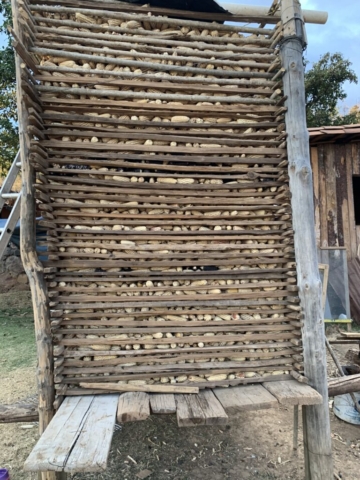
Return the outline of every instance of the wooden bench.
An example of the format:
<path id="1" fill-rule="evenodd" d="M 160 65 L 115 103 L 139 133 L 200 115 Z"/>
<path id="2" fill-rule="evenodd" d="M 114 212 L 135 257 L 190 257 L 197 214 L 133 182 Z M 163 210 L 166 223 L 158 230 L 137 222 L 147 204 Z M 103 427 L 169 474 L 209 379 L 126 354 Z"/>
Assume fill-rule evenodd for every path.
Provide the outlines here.
<path id="1" fill-rule="evenodd" d="M 152 414 L 176 414 L 179 427 L 203 425 L 222 425 L 227 423 L 229 415 L 245 411 L 275 408 L 281 405 L 292 406 L 321 404 L 323 400 L 320 394 L 310 387 L 293 380 L 278 382 L 268 382 L 261 384 L 203 390 L 196 394 L 149 394 L 141 392 L 129 392 L 121 394 L 95 395 L 66 397 L 53 419 L 27 459 L 23 468 L 27 471 L 90 472 L 103 471 L 106 467 L 116 420 L 120 423 L 145 420 Z"/>

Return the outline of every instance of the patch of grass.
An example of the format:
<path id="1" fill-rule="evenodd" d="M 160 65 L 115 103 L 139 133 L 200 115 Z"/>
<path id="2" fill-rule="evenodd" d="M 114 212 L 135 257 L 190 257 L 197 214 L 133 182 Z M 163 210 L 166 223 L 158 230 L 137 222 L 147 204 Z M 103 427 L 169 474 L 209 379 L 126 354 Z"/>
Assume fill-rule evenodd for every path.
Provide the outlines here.
<path id="1" fill-rule="evenodd" d="M 1 347 L 0 360 L 0 370 L 7 372 L 15 369 L 34 365 L 36 361 L 36 349 L 34 333 L 33 316 L 32 308 L 30 303 L 28 297 L 20 299 L 13 294 L 11 296 L 7 295 L 2 295 L 0 301 L 0 343 Z"/>

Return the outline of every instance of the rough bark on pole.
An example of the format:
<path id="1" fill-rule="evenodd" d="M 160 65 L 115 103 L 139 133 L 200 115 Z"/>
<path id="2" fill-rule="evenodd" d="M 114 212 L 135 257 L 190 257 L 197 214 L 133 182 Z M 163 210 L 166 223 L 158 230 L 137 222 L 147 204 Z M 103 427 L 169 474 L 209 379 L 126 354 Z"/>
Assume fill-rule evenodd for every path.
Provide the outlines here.
<path id="1" fill-rule="evenodd" d="M 324 320 L 321 302 L 321 283 L 319 275 L 315 234 L 313 192 L 313 187 L 305 106 L 304 70 L 302 56 L 304 44 L 304 27 L 302 19 L 300 3 L 296 0 L 282 0 L 282 18 L 284 37 L 281 47 L 283 66 L 286 70 L 284 77 L 284 93 L 288 96 L 286 119 L 288 138 L 287 142 L 288 150 L 290 187 L 292 196 L 293 222 L 298 279 L 299 293 L 304 314 L 303 339 L 305 376 L 309 379 L 310 383 L 323 397 L 323 405 L 304 407 L 304 445 L 307 480 L 318 480 L 331 479 L 333 475 L 330 426 L 328 401 Z"/>
<path id="2" fill-rule="evenodd" d="M 43 268 L 36 255 L 35 192 L 33 187 L 35 175 L 29 161 L 29 146 L 30 140 L 27 132 L 28 120 L 28 112 L 23 100 L 21 85 L 21 60 L 16 54 L 17 101 L 19 125 L 19 132 L 22 172 L 22 185 L 20 223 L 21 238 L 20 243 L 21 256 L 25 271 L 29 279 L 34 311 L 34 322 L 38 361 L 37 378 L 39 401 L 39 431 L 41 435 L 50 422 L 54 414 L 53 404 L 55 395 L 53 367 L 53 357 L 49 310 L 46 284 L 44 279 Z M 12 0 L 13 27 L 18 37 L 23 38 L 18 17 L 19 7 L 17 0 Z M 54 472 L 41 472 L 41 480 L 60 480 L 60 476 Z"/>

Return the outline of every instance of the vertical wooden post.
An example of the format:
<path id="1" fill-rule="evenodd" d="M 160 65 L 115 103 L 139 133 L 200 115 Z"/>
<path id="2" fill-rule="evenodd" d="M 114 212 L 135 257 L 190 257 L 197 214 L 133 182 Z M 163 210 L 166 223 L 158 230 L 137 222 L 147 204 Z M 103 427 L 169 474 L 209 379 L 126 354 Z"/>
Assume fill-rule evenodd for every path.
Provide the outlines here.
<path id="1" fill-rule="evenodd" d="M 333 476 L 330 425 L 328 401 L 324 321 L 321 301 L 321 283 L 319 275 L 315 233 L 312 170 L 310 162 L 309 140 L 306 122 L 305 100 L 304 69 L 302 56 L 305 43 L 305 32 L 299 0 L 282 0 L 282 18 L 284 37 L 281 47 L 283 66 L 286 70 L 284 77 L 284 93 L 288 97 L 286 119 L 288 137 L 287 142 L 288 150 L 290 185 L 292 199 L 293 221 L 299 292 L 304 315 L 303 338 L 305 374 L 311 384 L 323 397 L 323 405 L 306 406 L 303 411 L 306 480 L 330 480 Z"/>
<path id="2" fill-rule="evenodd" d="M 42 434 L 50 422 L 54 414 L 54 409 L 53 405 L 55 396 L 52 339 L 50 325 L 50 318 L 46 283 L 44 279 L 43 268 L 37 257 L 36 251 L 35 194 L 33 185 L 35 181 L 35 173 L 29 162 L 30 139 L 27 131 L 28 123 L 28 113 L 24 100 L 21 85 L 21 62 L 19 56 L 15 54 L 17 86 L 17 98 L 19 133 L 21 160 L 22 180 L 20 226 L 20 246 L 22 262 L 30 284 L 34 314 L 34 322 L 38 361 L 37 380 L 39 403 L 39 433 Z M 25 43 L 18 17 L 19 7 L 17 0 L 12 0 L 13 27 L 18 37 Z M 41 472 L 41 480 L 58 480 L 65 478 L 54 472 Z"/>

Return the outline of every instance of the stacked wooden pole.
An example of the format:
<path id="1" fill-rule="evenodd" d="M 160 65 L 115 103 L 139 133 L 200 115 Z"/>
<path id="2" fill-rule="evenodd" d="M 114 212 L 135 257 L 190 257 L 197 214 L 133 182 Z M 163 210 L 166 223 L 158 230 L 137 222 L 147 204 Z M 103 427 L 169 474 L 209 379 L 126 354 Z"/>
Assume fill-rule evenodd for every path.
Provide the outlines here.
<path id="1" fill-rule="evenodd" d="M 84 382 L 116 382 L 137 386 L 147 384 L 177 384 L 207 387 L 292 378 L 303 373 L 300 306 L 297 292 L 293 234 L 289 194 L 281 62 L 275 46 L 280 26 L 270 29 L 169 18 L 158 13 L 132 14 L 120 3 L 101 10 L 87 2 L 46 3 L 22 3 L 19 12 L 28 43 L 14 45 L 24 62 L 21 85 L 29 111 L 30 161 L 37 174 L 36 193 L 47 234 L 48 259 L 45 263 L 55 361 L 55 380 L 58 396 L 90 393 L 78 386 Z"/>

